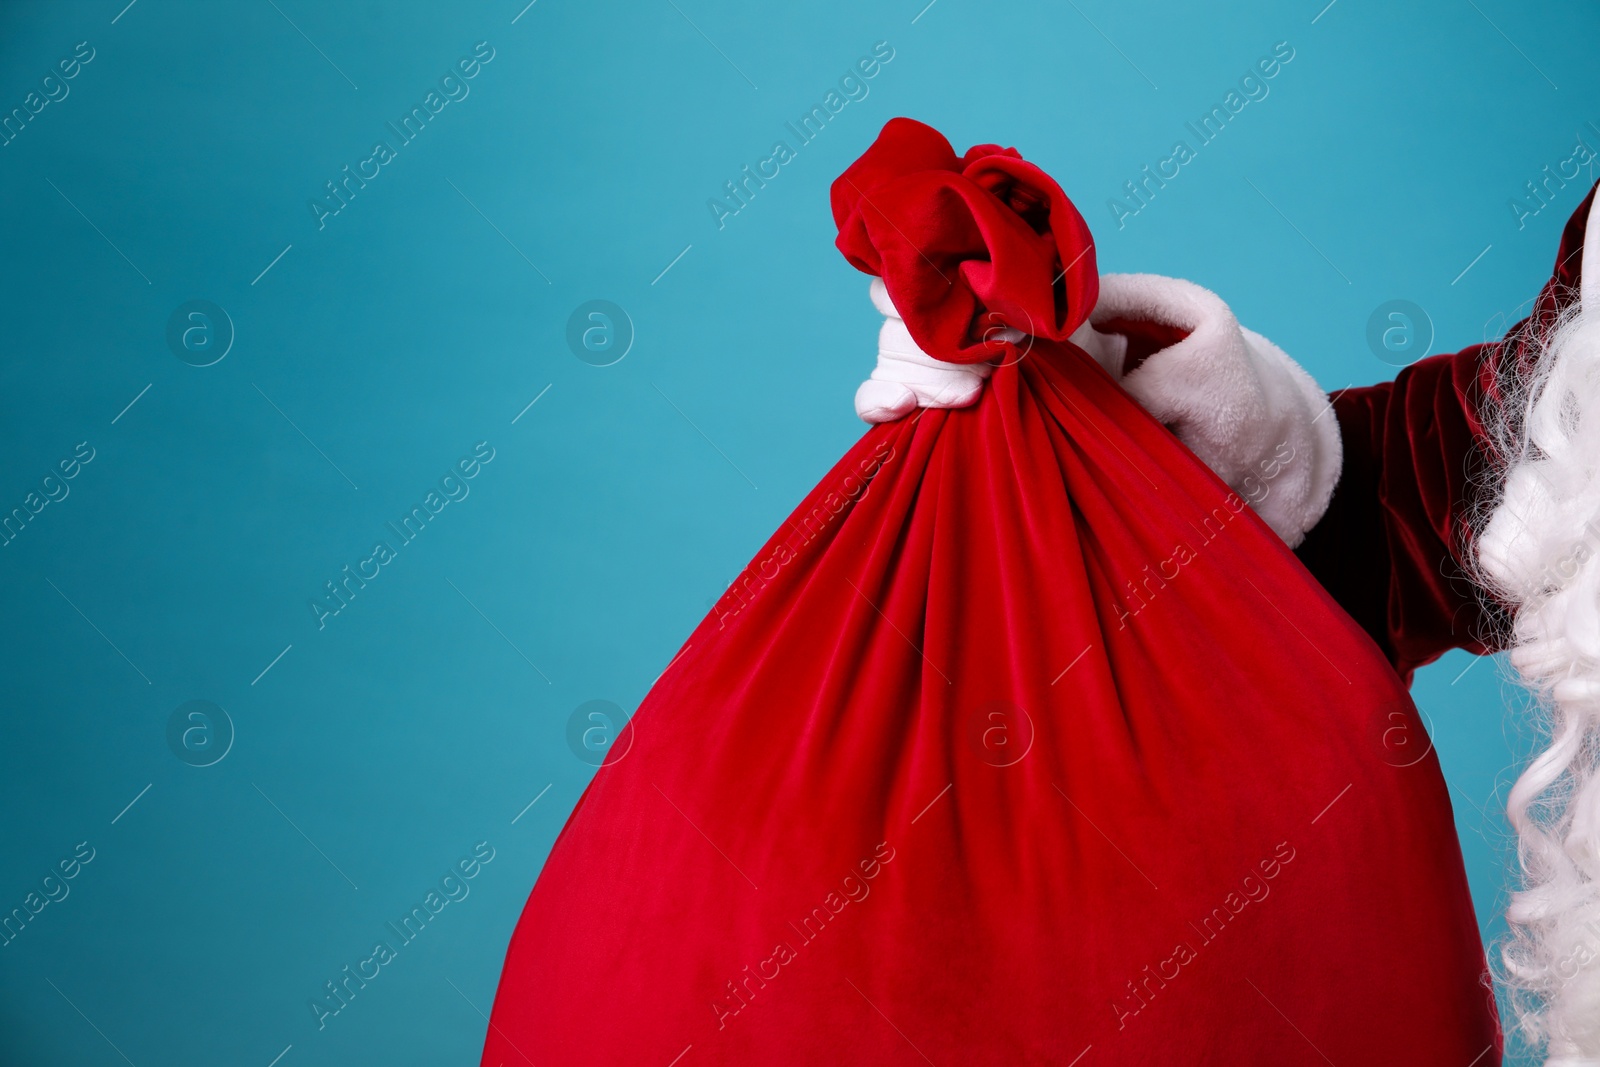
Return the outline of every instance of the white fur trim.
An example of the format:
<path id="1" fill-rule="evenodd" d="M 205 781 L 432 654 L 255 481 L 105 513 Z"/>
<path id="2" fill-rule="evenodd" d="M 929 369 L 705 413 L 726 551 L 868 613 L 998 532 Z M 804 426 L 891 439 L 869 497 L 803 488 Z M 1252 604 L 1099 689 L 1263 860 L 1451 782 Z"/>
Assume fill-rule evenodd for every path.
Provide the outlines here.
<path id="1" fill-rule="evenodd" d="M 1240 327 L 1230 310 L 1215 294 L 1191 282 L 1152 275 L 1106 275 L 1101 278 L 1100 299 L 1090 321 L 1100 323 L 1121 319 L 1156 322 L 1188 330 L 1187 338 L 1153 354 L 1123 379 L 1123 386 L 1153 415 L 1168 425 L 1220 478 L 1253 505 L 1258 514 L 1293 548 L 1326 512 L 1342 466 L 1342 442 L 1329 400 L 1309 375 L 1268 339 Z"/>
<path id="2" fill-rule="evenodd" d="M 1600 306 L 1600 264 L 1595 261 L 1600 258 L 1600 212 L 1595 211 L 1592 203 L 1586 220 L 1583 252 L 1580 271 L 1580 303 L 1586 310 L 1593 310 Z"/>
<path id="3" fill-rule="evenodd" d="M 1092 322 L 1086 320 L 1069 338 L 1070 342 L 1081 348 L 1093 358 L 1115 379 L 1121 380 L 1128 344 L 1127 338 L 1119 334 L 1102 333 L 1094 328 Z"/>

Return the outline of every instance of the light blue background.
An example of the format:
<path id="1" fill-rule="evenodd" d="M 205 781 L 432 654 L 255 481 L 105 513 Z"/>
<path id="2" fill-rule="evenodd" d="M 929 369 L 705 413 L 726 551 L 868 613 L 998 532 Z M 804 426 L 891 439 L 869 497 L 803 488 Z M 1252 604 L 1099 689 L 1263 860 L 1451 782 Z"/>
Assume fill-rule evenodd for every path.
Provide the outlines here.
<path id="1" fill-rule="evenodd" d="M 681 0 L 315 4 L 302 0 L 11 2 L 0 8 L 0 111 L 14 107 L 81 40 L 96 56 L 1 155 L 0 510 L 10 510 L 85 439 L 97 456 L 0 556 L 5 742 L 0 751 L 0 912 L 13 909 L 80 840 L 97 856 L 0 956 L 0 1061 L 13 1064 L 475 1064 L 506 940 L 546 852 L 591 772 L 565 745 L 567 715 L 590 698 L 634 707 L 693 625 L 793 504 L 860 433 L 849 399 L 872 362 L 875 321 L 863 280 L 833 249 L 827 185 L 897 113 L 932 122 L 956 143 L 1012 143 L 1058 178 L 1096 230 L 1101 268 L 1179 274 L 1212 288 L 1332 389 L 1393 375 L 1365 344 L 1367 316 L 1384 300 L 1408 298 L 1428 310 L 1444 351 L 1496 334 L 1543 283 L 1582 179 L 1519 230 L 1507 201 L 1600 119 L 1597 12 L 1576 0 L 1541 5 L 1537 20 L 1507 0 L 1235 4 L 886 2 L 783 5 Z M 1498 667 L 1455 654 L 1422 674 L 1415 692 L 1437 731 L 1481 916 L 1492 934 L 1506 882 L 1505 786 L 1530 739 L 1502 710 Z M 307 1003 L 480 840 L 497 856 L 401 956 L 319 1032 Z M 1117 230 L 1105 202 L 1284 39 L 1296 58 L 1145 210 Z M 896 56 L 793 162 L 719 232 L 705 203 L 882 39 Z M 497 458 L 321 632 L 306 604 L 483 439 Z M 481 40 L 496 58 L 322 231 L 307 204 Z M 638 333 L 628 357 L 604 369 L 577 360 L 563 339 L 569 313 L 593 297 L 624 306 Z M 228 757 L 204 769 L 177 760 L 164 733 L 174 707 L 197 698 L 226 707 L 238 733 Z M 196 297 L 227 308 L 238 336 L 225 360 L 195 369 L 166 348 L 168 314 Z"/>

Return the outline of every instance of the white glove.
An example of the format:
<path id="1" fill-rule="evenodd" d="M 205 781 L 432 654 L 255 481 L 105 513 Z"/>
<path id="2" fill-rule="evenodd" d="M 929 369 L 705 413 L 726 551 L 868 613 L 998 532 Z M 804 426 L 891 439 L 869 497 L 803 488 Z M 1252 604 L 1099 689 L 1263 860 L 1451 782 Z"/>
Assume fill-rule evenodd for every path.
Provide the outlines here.
<path id="1" fill-rule="evenodd" d="M 865 422 L 878 423 L 896 420 L 919 407 L 950 409 L 967 407 L 978 400 L 985 380 L 995 368 L 989 363 L 959 364 L 942 361 L 921 351 L 891 301 L 881 278 L 873 277 L 869 291 L 874 304 L 886 319 L 880 330 L 878 362 L 869 379 L 858 388 L 855 399 L 856 412 Z M 1120 336 L 1096 334 L 1086 323 L 1070 337 L 1093 356 L 1115 376 L 1119 376 L 1126 339 Z M 1001 329 L 993 335 L 998 339 L 1020 342 L 1025 335 L 1014 329 Z"/>
<path id="2" fill-rule="evenodd" d="M 974 404 L 980 395 L 984 381 L 994 368 L 986 363 L 958 364 L 942 361 L 926 354 L 917 346 L 891 301 L 881 278 L 873 277 L 870 290 L 873 303 L 885 317 L 879 336 L 878 362 L 870 378 L 859 387 L 855 399 L 856 414 L 869 423 L 888 422 L 902 417 L 918 407 L 961 408 Z"/>
<path id="3" fill-rule="evenodd" d="M 1241 328 L 1219 297 L 1191 282 L 1151 275 L 1102 275 L 1097 308 L 1069 339 L 1096 359 L 1146 410 L 1163 422 L 1293 548 L 1325 513 L 1342 466 L 1342 442 L 1330 403 L 1314 379 L 1267 339 Z M 873 279 L 872 301 L 885 316 L 877 368 L 856 394 L 856 411 L 867 422 L 891 421 L 919 407 L 959 408 L 975 403 L 992 368 L 988 364 L 960 365 L 941 362 L 918 349 L 893 307 L 880 279 Z M 1127 337 L 1095 328 L 1118 320 L 1154 322 L 1188 331 L 1184 340 L 1151 354 L 1137 369 L 1123 377 Z"/>

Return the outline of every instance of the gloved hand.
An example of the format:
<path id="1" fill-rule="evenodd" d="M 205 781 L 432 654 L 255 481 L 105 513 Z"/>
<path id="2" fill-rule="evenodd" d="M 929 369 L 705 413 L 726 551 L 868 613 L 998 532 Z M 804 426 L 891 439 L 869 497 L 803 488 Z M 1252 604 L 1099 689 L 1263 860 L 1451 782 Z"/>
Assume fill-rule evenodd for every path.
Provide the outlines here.
<path id="1" fill-rule="evenodd" d="M 880 330 L 878 362 L 870 378 L 859 387 L 855 399 L 856 414 L 869 423 L 893 421 L 920 407 L 961 408 L 975 403 L 981 393 L 983 382 L 994 368 L 987 364 L 956 364 L 942 361 L 926 354 L 918 347 L 891 301 L 881 278 L 873 277 L 870 288 L 872 302 L 886 318 Z"/>
<path id="2" fill-rule="evenodd" d="M 858 416 L 870 423 L 893 421 L 918 408 L 964 408 L 976 402 L 994 366 L 986 363 L 958 364 L 942 361 L 920 350 L 891 301 L 881 278 L 872 278 L 870 293 L 873 303 L 886 319 L 880 330 L 878 363 L 868 380 L 859 387 L 854 401 Z M 1117 335 L 1099 334 L 1087 322 L 1069 338 L 1096 358 L 1115 377 L 1119 377 L 1126 339 Z M 1019 331 L 1006 329 L 995 332 L 994 337 L 1018 342 L 1025 336 Z"/>
<path id="3" fill-rule="evenodd" d="M 1165 424 L 1293 548 L 1326 511 L 1342 465 L 1342 443 L 1330 403 L 1313 379 L 1270 341 L 1241 327 L 1221 299 L 1194 283 L 1152 275 L 1103 275 L 1097 308 L 1070 339 L 1099 362 L 1144 408 Z M 872 282 L 873 303 L 885 314 L 878 366 L 856 394 L 856 412 L 868 422 L 890 421 L 920 407 L 960 408 L 975 403 L 991 367 L 942 363 L 920 351 L 896 314 L 880 279 Z M 1157 332 L 1182 338 L 1157 349 L 1124 376 L 1123 369 L 1129 349 L 1128 332 Z M 1141 323 L 1155 331 L 1137 331 Z"/>

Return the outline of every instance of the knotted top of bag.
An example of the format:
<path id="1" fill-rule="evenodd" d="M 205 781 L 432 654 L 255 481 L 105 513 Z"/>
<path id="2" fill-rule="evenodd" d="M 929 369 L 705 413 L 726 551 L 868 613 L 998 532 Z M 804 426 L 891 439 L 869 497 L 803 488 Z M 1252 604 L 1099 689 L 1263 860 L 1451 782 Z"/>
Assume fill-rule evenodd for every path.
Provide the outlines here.
<path id="1" fill-rule="evenodd" d="M 1081 215 L 1052 178 L 1011 149 L 990 144 L 976 145 L 958 158 L 947 139 L 928 125 L 906 118 L 891 118 L 873 144 L 831 186 L 831 204 L 838 230 L 837 247 L 857 269 L 879 276 L 919 347 L 936 358 L 958 364 L 1015 357 L 1018 342 L 1011 330 L 1060 342 L 1088 318 L 1098 296 L 1098 276 L 1091 234 Z"/>

